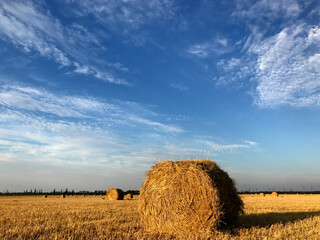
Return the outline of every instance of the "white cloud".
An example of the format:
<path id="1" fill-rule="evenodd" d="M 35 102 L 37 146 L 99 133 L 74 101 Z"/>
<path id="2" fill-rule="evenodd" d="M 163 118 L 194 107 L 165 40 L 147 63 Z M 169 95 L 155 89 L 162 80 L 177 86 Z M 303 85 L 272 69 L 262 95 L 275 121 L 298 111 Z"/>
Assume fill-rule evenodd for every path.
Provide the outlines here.
<path id="1" fill-rule="evenodd" d="M 199 57 L 203 58 L 208 57 L 211 52 L 211 51 L 210 47 L 208 43 L 204 43 L 200 44 L 196 44 L 190 47 L 187 51 L 189 54 L 194 55 L 198 57 Z"/>
<path id="2" fill-rule="evenodd" d="M 157 114 L 152 112 L 137 104 L 128 102 L 115 101 L 114 103 L 109 103 L 90 97 L 84 97 L 65 95 L 56 95 L 44 89 L 38 89 L 30 87 L 24 87 L 16 85 L 5 85 L 0 88 L 0 106 L 22 112 L 28 111 L 29 113 L 40 114 L 52 114 L 59 118 L 90 119 L 97 122 L 102 121 L 112 122 L 114 124 L 134 125 L 148 126 L 157 131 L 169 133 L 180 133 L 184 131 L 181 128 L 156 121 L 143 116 L 157 117 Z"/>
<path id="3" fill-rule="evenodd" d="M 314 12 L 306 8 L 315 7 L 312 1 L 302 2 L 284 0 L 276 1 L 268 1 L 262 0 L 252 3 L 252 1 L 237 1 L 237 8 L 233 14 L 233 17 L 239 17 L 245 24 L 250 32 L 243 45 L 240 58 L 228 58 L 218 61 L 217 65 L 218 75 L 213 76 L 213 79 L 217 85 L 224 85 L 233 84 L 233 87 L 240 87 L 245 86 L 249 88 L 249 92 L 253 95 L 254 103 L 260 107 L 265 108 L 275 108 L 281 106 L 303 107 L 316 106 L 320 106 L 320 68 L 318 67 L 320 62 L 320 29 L 318 25 L 312 25 Z M 292 20 L 297 18 L 303 11 L 306 17 L 298 19 L 294 25 Z"/>
<path id="4" fill-rule="evenodd" d="M 200 140 L 198 141 L 209 146 L 212 150 L 217 151 L 233 151 L 240 148 L 249 148 L 251 147 L 249 146 L 253 144 L 218 144 L 212 141 L 202 140 Z"/>
<path id="5" fill-rule="evenodd" d="M 256 69 L 256 79 L 258 83 L 257 89 L 256 102 L 260 107 L 274 107 L 283 105 L 302 106 L 320 105 L 320 67 L 319 69 L 320 29 L 316 26 L 309 26 L 304 24 L 302 25 L 293 25 L 284 29 L 277 34 L 264 40 L 257 44 L 252 44 L 249 49 L 249 53 L 254 54 L 257 62 Z"/>
<path id="6" fill-rule="evenodd" d="M 219 76 L 212 77 L 216 85 L 220 86 L 224 86 L 229 84 L 233 84 L 233 87 L 240 87 L 247 82 L 248 82 L 248 78 L 250 78 L 255 72 L 254 67 L 255 69 L 255 64 L 244 57 L 240 58 L 222 59 L 217 62 L 217 68 L 220 74 Z"/>
<path id="7" fill-rule="evenodd" d="M 74 24 L 68 27 L 61 24 L 59 20 L 51 15 L 49 11 L 43 9 L 31 2 L 24 3 L 16 1 L 10 1 L 8 2 L 0 2 L 0 37 L 5 40 L 10 42 L 16 46 L 23 49 L 26 53 L 30 53 L 34 52 L 42 56 L 53 60 L 61 66 L 73 68 L 74 73 L 89 75 L 101 80 L 112 83 L 129 85 L 127 81 L 116 77 L 108 71 L 99 68 L 96 64 L 94 56 L 98 52 L 106 50 L 100 43 L 98 38 L 92 33 L 82 26 L 78 24 Z M 120 69 L 117 62 L 115 66 L 109 64 L 112 68 Z M 87 56 L 93 56 L 89 60 Z M 106 65 L 102 63 L 102 66 Z M 97 49 L 94 48 L 96 45 Z"/>
<path id="8" fill-rule="evenodd" d="M 37 31 L 33 27 L 26 24 L 20 21 L 14 16 L 8 15 L 0 8 L 0 34 L 7 37 L 11 40 L 14 45 L 20 46 L 27 52 L 34 50 L 38 52 L 42 56 L 52 59 L 63 66 L 69 66 L 71 63 L 67 56 L 59 49 L 53 44 L 44 40 Z"/>
<path id="9" fill-rule="evenodd" d="M 84 163 L 82 164 L 90 163 L 94 165 L 98 163 L 100 158 L 104 160 L 105 156 L 112 155 L 120 149 L 125 149 L 125 145 L 123 141 L 107 130 L 103 128 L 95 127 L 81 123 L 62 121 L 58 121 L 10 110 L 5 110 L 0 112 L 0 118 L 1 126 L 7 127 L 0 127 L 1 145 L 0 151 L 10 155 L 13 160 L 18 160 L 22 157 L 27 161 L 48 163 L 53 164 L 57 164 L 65 162 Z"/>
<path id="10" fill-rule="evenodd" d="M 154 127 L 156 129 L 160 131 L 175 133 L 180 133 L 184 132 L 181 128 L 164 124 L 158 122 L 152 121 L 148 119 L 137 117 L 139 116 L 132 115 L 131 116 L 127 116 L 128 119 L 134 122 L 143 124 Z"/>
<path id="11" fill-rule="evenodd" d="M 138 0 L 134 1 L 118 0 L 113 0 L 106 2 L 101 1 L 97 0 L 89 1 L 80 0 L 73 3 L 81 7 L 77 11 L 78 14 L 83 15 L 88 14 L 92 14 L 98 19 L 103 22 L 108 24 L 109 28 L 116 30 L 121 30 L 125 32 L 131 29 L 139 29 L 142 25 L 146 25 L 154 22 L 158 20 L 162 20 L 161 21 L 174 18 L 175 12 L 175 8 L 174 1 L 168 0 L 156 0 L 148 1 Z"/>
<path id="12" fill-rule="evenodd" d="M 24 110 L 35 111 L 39 111 L 44 113 L 48 113 L 56 115 L 60 117 L 83 117 L 85 112 L 96 111 L 100 111 L 104 109 L 102 103 L 90 99 L 86 99 L 79 97 L 59 97 L 52 94 L 42 89 L 43 90 L 28 87 L 12 86 L 3 86 L 0 90 L 0 104 L 10 108 Z"/>
<path id="13" fill-rule="evenodd" d="M 217 66 L 221 68 L 225 71 L 228 72 L 226 71 L 231 71 L 235 68 L 239 66 L 241 62 L 241 60 L 237 58 L 232 58 L 229 60 L 221 59 L 217 64 Z"/>
<path id="14" fill-rule="evenodd" d="M 266 18 L 272 21 L 276 19 L 284 17 L 286 18 L 297 17 L 302 11 L 301 7 L 298 2 L 299 1 L 293 0 L 259 0 L 254 2 L 246 0 L 237 0 L 237 7 L 232 16 L 237 16 L 246 19 L 250 20 L 254 19 L 258 19 L 262 20 Z"/>
<path id="15" fill-rule="evenodd" d="M 121 169 L 135 172 L 134 177 L 143 176 L 143 172 L 148 168 L 158 159 L 180 158 L 184 154 L 202 152 L 195 149 L 181 148 L 179 153 L 176 148 L 160 144 L 153 139 L 164 139 L 177 136 L 184 129 L 163 122 L 164 117 L 136 103 L 116 100 L 111 103 L 90 97 L 56 94 L 44 89 L 16 85 L 5 85 L 0 87 L 0 164 L 14 166 L 14 174 L 18 173 L 17 166 L 36 166 L 40 169 L 56 169 L 70 168 L 75 176 L 79 176 L 79 171 L 86 171 L 89 176 L 95 175 L 104 169 L 104 174 L 110 176 Z M 25 169 L 23 174 L 24 178 L 30 173 Z M 54 172 L 48 170 L 48 175 Z M 32 173 L 36 173 L 32 167 Z"/>
<path id="16" fill-rule="evenodd" d="M 207 41 L 202 43 L 198 43 L 191 46 L 187 49 L 187 53 L 194 56 L 201 58 L 205 58 L 209 57 L 213 55 L 219 55 L 224 54 L 231 51 L 232 50 L 232 46 L 230 44 L 228 39 L 223 37 L 216 37 L 211 41 Z"/>
<path id="17" fill-rule="evenodd" d="M 91 75 L 103 81 L 117 84 L 121 84 L 131 86 L 131 84 L 127 81 L 123 79 L 114 77 L 111 73 L 105 71 L 101 71 L 94 67 L 85 65 L 81 65 L 77 63 L 74 63 L 74 64 L 76 68 L 74 71 L 74 72 L 87 75 Z"/>
<path id="18" fill-rule="evenodd" d="M 253 141 L 251 141 L 245 140 L 244 142 L 250 145 L 255 146 L 259 144 Z"/>
<path id="19" fill-rule="evenodd" d="M 187 92 L 189 90 L 188 87 L 185 86 L 180 83 L 179 83 L 173 82 L 175 83 L 170 83 L 170 85 L 171 87 L 176 89 L 182 92 Z"/>
<path id="20" fill-rule="evenodd" d="M 179 159 L 177 160 L 186 159 L 196 159 L 213 158 L 217 156 L 217 154 L 215 154 L 207 150 L 208 149 L 194 148 L 181 147 L 174 145 L 169 145 L 165 146 L 165 148 L 167 153 L 171 160 L 172 159 Z"/>

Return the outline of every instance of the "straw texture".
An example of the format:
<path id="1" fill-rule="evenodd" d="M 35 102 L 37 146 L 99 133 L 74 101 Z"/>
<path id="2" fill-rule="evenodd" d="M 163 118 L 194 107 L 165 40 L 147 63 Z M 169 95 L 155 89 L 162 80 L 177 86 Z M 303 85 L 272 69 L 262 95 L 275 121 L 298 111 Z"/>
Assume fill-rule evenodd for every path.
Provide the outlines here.
<path id="1" fill-rule="evenodd" d="M 124 198 L 128 200 L 132 199 L 133 195 L 132 197 L 132 194 L 129 193 L 125 195 Z"/>
<path id="2" fill-rule="evenodd" d="M 139 212 L 142 223 L 146 229 L 153 232 L 183 234 L 190 234 L 213 230 L 223 226 L 236 224 L 240 213 L 244 210 L 242 201 L 238 195 L 232 179 L 215 162 L 208 160 L 183 160 L 181 161 L 170 161 L 160 162 L 152 167 L 152 168 L 147 174 L 145 182 L 140 190 Z"/>
<path id="3" fill-rule="evenodd" d="M 122 190 L 120 189 L 115 188 L 111 188 L 107 191 L 106 196 L 106 198 L 109 200 L 123 200 L 124 198 L 124 194 Z"/>

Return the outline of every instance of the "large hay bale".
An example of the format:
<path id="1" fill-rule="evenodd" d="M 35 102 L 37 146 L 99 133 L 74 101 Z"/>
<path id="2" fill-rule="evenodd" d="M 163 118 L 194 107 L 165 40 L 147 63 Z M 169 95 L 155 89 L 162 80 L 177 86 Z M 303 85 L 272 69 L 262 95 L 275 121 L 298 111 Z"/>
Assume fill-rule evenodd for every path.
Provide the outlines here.
<path id="1" fill-rule="evenodd" d="M 271 195 L 277 197 L 278 197 L 279 194 L 276 192 L 272 192 Z"/>
<path id="2" fill-rule="evenodd" d="M 122 190 L 120 189 L 115 188 L 111 188 L 107 191 L 106 196 L 106 198 L 109 200 L 123 200 L 124 198 L 124 194 Z"/>
<path id="3" fill-rule="evenodd" d="M 145 182 L 140 190 L 139 211 L 141 220 L 146 229 L 153 232 L 183 234 L 193 234 L 219 228 L 228 225 L 232 225 L 236 224 L 240 213 L 243 212 L 243 203 L 238 195 L 233 181 L 215 162 L 208 160 L 183 160 L 181 161 L 170 161 L 160 162 L 152 167 L 152 168 L 147 174 Z"/>
<path id="4" fill-rule="evenodd" d="M 59 197 L 64 198 L 65 198 L 65 195 L 63 194 Z"/>
<path id="5" fill-rule="evenodd" d="M 258 194 L 261 196 L 265 196 L 265 194 L 263 193 Z"/>
<path id="6" fill-rule="evenodd" d="M 43 198 L 47 198 L 47 195 L 43 195 Z"/>

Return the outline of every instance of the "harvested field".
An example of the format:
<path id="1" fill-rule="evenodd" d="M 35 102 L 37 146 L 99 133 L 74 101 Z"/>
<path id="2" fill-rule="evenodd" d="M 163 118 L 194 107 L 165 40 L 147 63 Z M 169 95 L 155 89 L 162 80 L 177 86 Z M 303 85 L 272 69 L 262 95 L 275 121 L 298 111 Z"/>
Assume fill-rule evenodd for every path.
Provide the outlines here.
<path id="1" fill-rule="evenodd" d="M 216 232 L 210 234 L 192 235 L 181 237 L 170 235 L 151 234 L 145 231 L 140 223 L 138 213 L 138 196 L 134 196 L 133 201 L 106 201 L 103 197 L 85 196 L 74 196 L 63 199 L 58 196 L 49 196 L 45 198 L 41 196 L 9 197 L 0 197 L 0 239 L 197 239 L 206 239 L 210 238 L 221 239 L 320 239 L 320 195 L 280 195 L 276 198 L 268 194 L 263 198 L 253 195 L 241 195 L 245 208 L 245 215 L 240 216 L 240 224 L 236 229 Z"/>

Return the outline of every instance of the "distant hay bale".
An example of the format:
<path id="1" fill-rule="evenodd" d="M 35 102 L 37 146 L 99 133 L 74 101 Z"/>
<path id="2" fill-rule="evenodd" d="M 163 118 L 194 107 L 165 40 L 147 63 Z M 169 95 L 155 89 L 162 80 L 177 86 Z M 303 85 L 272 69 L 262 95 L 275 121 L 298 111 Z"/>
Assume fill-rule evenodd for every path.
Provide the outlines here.
<path id="1" fill-rule="evenodd" d="M 65 198 L 65 195 L 63 194 L 62 193 L 61 198 Z"/>
<path id="2" fill-rule="evenodd" d="M 260 193 L 259 196 L 265 196 L 265 194 L 264 193 Z"/>
<path id="3" fill-rule="evenodd" d="M 83 195 L 83 197 L 86 197 L 86 195 Z"/>
<path id="4" fill-rule="evenodd" d="M 120 189 L 115 188 L 111 188 L 107 191 L 106 196 L 107 200 L 123 200 L 124 198 L 124 194 L 122 190 Z"/>
<path id="5" fill-rule="evenodd" d="M 280 195 L 276 192 L 272 192 L 271 195 L 277 197 Z"/>
<path id="6" fill-rule="evenodd" d="M 43 195 L 43 198 L 47 198 L 47 195 Z"/>
<path id="7" fill-rule="evenodd" d="M 258 194 L 256 193 L 253 195 L 258 196 Z"/>
<path id="8" fill-rule="evenodd" d="M 129 200 L 132 199 L 133 195 L 132 197 L 132 194 L 129 193 L 125 195 L 124 198 L 125 199 Z"/>
<path id="9" fill-rule="evenodd" d="M 181 161 L 170 161 L 160 162 L 152 167 L 152 169 L 148 172 L 144 183 L 140 190 L 139 213 L 142 223 L 147 230 L 154 232 L 182 234 L 193 234 L 213 230 L 228 225 L 233 225 L 237 223 L 239 214 L 243 212 L 243 203 L 238 194 L 233 181 L 215 162 L 208 160 L 183 160 Z"/>

